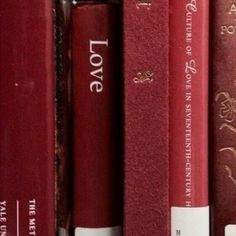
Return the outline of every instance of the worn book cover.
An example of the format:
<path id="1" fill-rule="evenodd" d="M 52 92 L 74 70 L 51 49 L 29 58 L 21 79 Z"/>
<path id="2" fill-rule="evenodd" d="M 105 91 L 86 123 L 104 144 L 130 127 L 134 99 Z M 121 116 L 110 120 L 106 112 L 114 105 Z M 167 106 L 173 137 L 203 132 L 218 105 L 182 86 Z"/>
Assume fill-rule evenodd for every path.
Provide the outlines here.
<path id="1" fill-rule="evenodd" d="M 65 0 L 56 0 L 55 5 L 56 12 L 54 24 L 55 25 L 56 63 L 56 97 L 55 101 L 56 107 L 56 218 L 57 232 L 59 236 L 65 236 L 67 235 L 71 225 L 72 199 L 72 182 L 73 178 L 72 174 L 71 141 L 72 143 L 71 132 L 71 122 L 70 85 L 71 81 L 70 77 L 70 61 L 69 59 L 70 55 L 69 38 L 70 34 L 69 30 L 70 20 L 70 11 L 71 5 L 69 1 Z"/>
<path id="2" fill-rule="evenodd" d="M 164 0 L 155 1 L 149 0 L 123 0 L 123 6 L 124 20 L 123 24 L 124 40 L 124 61 L 125 121 L 125 185 L 124 224 L 125 224 L 124 233 L 127 236 L 140 235 L 161 235 L 165 236 L 169 235 L 169 186 L 168 135 L 168 41 L 169 28 L 168 26 L 169 10 L 168 1 Z"/>
<path id="3" fill-rule="evenodd" d="M 235 213 L 236 191 L 236 148 L 235 144 L 236 136 L 236 112 L 235 108 L 236 100 L 236 19 L 236 4 L 232 1 L 216 0 L 211 6 L 212 13 L 211 18 L 211 64 L 210 87 L 210 150 L 211 158 L 210 169 L 212 214 L 212 235 L 217 236 L 232 236 L 236 234 L 236 217 Z"/>

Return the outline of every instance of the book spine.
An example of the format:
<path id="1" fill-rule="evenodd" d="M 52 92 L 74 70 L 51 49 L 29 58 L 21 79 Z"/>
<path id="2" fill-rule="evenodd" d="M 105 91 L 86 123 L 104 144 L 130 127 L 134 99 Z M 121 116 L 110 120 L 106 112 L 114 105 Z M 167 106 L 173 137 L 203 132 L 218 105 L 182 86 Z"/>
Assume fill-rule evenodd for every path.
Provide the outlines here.
<path id="1" fill-rule="evenodd" d="M 217 0 L 211 5 L 212 13 L 211 21 L 212 29 L 211 66 L 210 89 L 211 108 L 210 111 L 210 140 L 211 166 L 211 192 L 212 216 L 212 232 L 214 236 L 231 236 L 236 234 L 236 217 L 235 213 L 236 191 L 236 147 L 235 143 L 236 133 L 236 124 L 235 115 L 236 87 L 235 77 L 236 69 L 236 26 L 235 22 L 236 18 L 236 4 L 232 1 Z"/>
<path id="2" fill-rule="evenodd" d="M 170 85 L 170 149 L 170 196 L 171 218 L 171 235 L 175 236 L 179 235 L 204 236 L 209 236 L 209 212 L 208 189 L 208 36 L 209 6 L 208 1 L 203 0 L 195 1 L 186 1 L 182 0 L 177 2 L 172 0 L 170 3 Z"/>
<path id="3" fill-rule="evenodd" d="M 94 2 L 86 3 L 85 2 L 74 5 L 71 12 L 72 18 L 72 88 L 73 118 L 73 134 L 74 192 L 73 221 L 76 236 L 98 235 L 109 236 L 121 236 L 122 214 L 122 122 L 122 100 L 121 95 L 122 85 L 121 60 L 120 5 L 111 3 L 96 3 Z"/>
<path id="4" fill-rule="evenodd" d="M 164 0 L 153 1 L 151 0 L 135 0 L 137 1 L 123 0 L 124 26 L 124 65 L 125 87 L 125 211 L 125 224 L 124 234 L 128 236 L 135 235 L 169 235 L 169 188 L 168 184 L 169 180 L 168 143 L 168 31 L 168 10 L 168 1 Z"/>
<path id="5" fill-rule="evenodd" d="M 69 43 L 69 37 L 70 11 L 71 3 L 67 0 L 58 0 L 55 4 L 56 13 L 55 22 L 55 31 L 56 35 L 55 39 L 56 47 L 56 200 L 57 200 L 56 204 L 57 236 L 63 236 L 68 235 L 71 224 L 72 181 L 71 166 L 72 162 L 71 153 L 71 143 L 70 114 L 71 110 L 69 93 L 70 89 L 69 85 L 71 81 L 70 78 Z"/>
<path id="6" fill-rule="evenodd" d="M 53 6 L 52 1 L 43 0 L 21 1 L 14 0 L 7 2 L 0 2 L 0 79 L 0 164 L 0 235 L 55 235 L 55 158 L 55 126 L 54 85 L 55 81 L 54 74 L 54 41 L 53 18 Z"/>

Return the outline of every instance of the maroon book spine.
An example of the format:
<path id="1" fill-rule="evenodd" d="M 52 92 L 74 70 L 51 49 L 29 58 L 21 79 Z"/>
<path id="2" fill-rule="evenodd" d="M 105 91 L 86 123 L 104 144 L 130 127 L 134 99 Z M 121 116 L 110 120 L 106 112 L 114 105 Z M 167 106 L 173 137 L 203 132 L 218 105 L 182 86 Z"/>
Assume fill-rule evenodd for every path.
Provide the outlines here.
<path id="1" fill-rule="evenodd" d="M 170 87 L 170 183 L 170 196 L 172 236 L 178 235 L 205 236 L 209 236 L 209 212 L 208 189 L 208 41 L 209 4 L 207 0 L 191 1 L 181 0 L 177 1 L 173 0 L 170 3 Z"/>
<path id="2" fill-rule="evenodd" d="M 120 55 L 121 53 L 120 14 L 120 8 L 118 4 L 102 3 L 96 3 L 82 3 L 74 5 L 71 12 L 72 22 L 72 82 L 73 124 L 73 138 L 74 192 L 73 219 L 76 235 L 90 235 L 98 232 L 105 236 L 115 236 L 121 234 L 122 214 L 122 139 L 121 141 L 122 129 L 121 121 L 122 119 L 121 108 L 122 102 L 121 97 L 122 79 Z"/>
<path id="3" fill-rule="evenodd" d="M 44 236 L 55 235 L 55 167 L 55 145 L 54 112 L 55 108 L 54 103 L 54 41 L 53 18 L 53 6 L 52 1 L 44 0 L 40 1 L 36 0 L 20 0 L 22 1 L 13 0 L 6 2 L 0 2 L 0 91 L 0 202 L 0 234 L 17 236 L 24 235 L 37 235 Z"/>
<path id="4" fill-rule="evenodd" d="M 125 226 L 124 233 L 126 236 L 141 235 L 156 235 L 169 236 L 169 191 L 168 185 L 169 181 L 168 142 L 168 36 L 169 31 L 168 26 L 169 10 L 168 1 L 164 0 L 153 1 L 151 0 L 123 0 L 124 24 L 124 63 L 125 85 L 125 211 Z"/>
<path id="5" fill-rule="evenodd" d="M 236 111 L 235 107 L 236 101 L 236 80 L 235 76 L 236 72 L 236 4 L 232 1 L 215 0 L 211 7 L 212 11 L 211 23 L 212 27 L 211 67 L 210 90 L 211 105 L 210 116 L 210 126 L 211 176 L 211 193 L 212 215 L 212 235 L 217 236 L 229 236 L 236 235 L 236 184 Z"/>

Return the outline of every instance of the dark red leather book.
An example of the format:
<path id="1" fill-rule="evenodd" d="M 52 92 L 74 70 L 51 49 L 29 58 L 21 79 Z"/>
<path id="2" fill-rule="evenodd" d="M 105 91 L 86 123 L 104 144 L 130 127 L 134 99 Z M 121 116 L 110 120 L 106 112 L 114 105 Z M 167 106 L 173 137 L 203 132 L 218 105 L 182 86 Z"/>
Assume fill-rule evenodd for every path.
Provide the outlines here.
<path id="1" fill-rule="evenodd" d="M 209 236 L 209 211 L 208 188 L 208 44 L 209 4 L 207 0 L 195 1 L 176 1 L 172 0 L 170 3 L 170 79 L 169 83 L 170 87 L 170 154 L 170 196 L 171 218 L 171 236 L 181 235 L 202 236 Z"/>
<path id="2" fill-rule="evenodd" d="M 6 2 L 0 2 L 0 91 L 0 196 L 0 234 L 17 236 L 24 235 L 37 235 L 44 236 L 55 235 L 55 199 L 54 195 L 55 191 L 55 173 L 54 169 L 55 161 L 55 142 L 54 138 L 55 134 L 54 123 L 54 95 L 55 91 L 54 86 L 54 41 L 53 18 L 53 8 L 52 1 L 44 0 L 40 1 L 36 0 L 20 0 L 22 1 L 13 0 Z"/>
<path id="3" fill-rule="evenodd" d="M 121 61 L 121 55 L 120 8 L 118 4 L 102 3 L 93 3 L 89 2 L 74 5 L 71 12 L 72 24 L 72 81 L 73 125 L 73 148 L 74 182 L 73 221 L 76 236 L 96 235 L 111 236 L 121 236 L 122 212 L 122 142 L 121 138 L 122 134 L 122 115 L 121 110 L 122 106 L 121 93 L 122 84 Z"/>
<path id="4" fill-rule="evenodd" d="M 210 115 L 210 146 L 211 162 L 210 166 L 211 170 L 211 190 L 212 218 L 212 235 L 217 236 L 231 236 L 236 235 L 236 184 L 236 147 L 235 143 L 236 137 L 235 103 L 236 95 L 236 81 L 235 77 L 236 69 L 236 21 L 236 4 L 231 1 L 215 0 L 211 7 L 212 11 L 211 23 L 212 27 L 211 44 L 211 66 L 210 89 L 211 106 Z"/>
<path id="5" fill-rule="evenodd" d="M 135 0 L 137 1 L 123 0 L 124 24 L 124 63 L 125 85 L 125 213 L 125 226 L 124 233 L 126 236 L 141 235 L 148 235 L 169 236 L 169 184 L 168 137 L 168 34 L 169 30 L 168 25 L 168 1 L 164 0 L 155 1 L 147 0 Z"/>
<path id="6" fill-rule="evenodd" d="M 67 235 L 70 228 L 71 221 L 72 201 L 72 177 L 71 164 L 72 160 L 71 155 L 71 144 L 70 119 L 70 111 L 71 109 L 69 99 L 70 70 L 69 61 L 69 39 L 70 9 L 70 2 L 63 0 L 57 0 L 55 5 L 56 11 L 55 24 L 56 28 L 55 32 L 56 38 L 56 105 L 56 168 L 56 182 L 57 218 L 57 235 L 63 236 Z"/>

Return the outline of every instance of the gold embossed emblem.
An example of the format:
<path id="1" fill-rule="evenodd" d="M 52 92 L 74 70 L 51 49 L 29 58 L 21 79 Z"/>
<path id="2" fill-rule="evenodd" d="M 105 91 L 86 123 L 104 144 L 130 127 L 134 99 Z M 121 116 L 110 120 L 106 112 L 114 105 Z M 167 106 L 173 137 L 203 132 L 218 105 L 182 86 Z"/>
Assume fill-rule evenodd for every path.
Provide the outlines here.
<path id="1" fill-rule="evenodd" d="M 218 129 L 221 130 L 222 133 L 225 128 L 231 132 L 236 133 L 236 127 L 232 124 L 235 120 L 236 116 L 236 99 L 232 97 L 231 96 L 228 92 L 221 92 L 216 95 L 215 100 L 217 103 L 218 101 L 220 106 L 219 111 L 219 117 L 223 120 Z M 236 151 L 235 147 L 227 147 L 227 146 L 220 149 L 219 150 L 220 154 L 221 152 L 224 158 L 225 153 L 230 153 L 235 160 L 236 158 Z M 231 167 L 229 165 L 225 165 L 224 167 L 228 175 L 228 177 L 232 182 L 236 187 L 236 179 L 233 175 L 233 171 Z"/>
<path id="2" fill-rule="evenodd" d="M 236 180 L 233 176 L 233 174 L 232 169 L 228 166 L 226 164 L 225 168 L 228 173 L 229 180 L 230 178 L 231 180 L 236 187 Z"/>
<path id="3" fill-rule="evenodd" d="M 226 170 L 228 174 L 228 178 L 232 181 L 235 186 L 236 186 L 236 180 L 234 176 L 233 178 L 233 172 L 231 168 L 227 165 L 225 165 L 225 170 Z M 227 148 L 223 148 L 218 151 L 223 152 L 228 152 L 232 154 L 234 159 L 236 159 L 236 151 L 234 147 L 225 147 Z"/>
<path id="4" fill-rule="evenodd" d="M 150 10 L 152 5 L 152 0 L 136 0 L 136 6 L 138 9 L 143 8 L 147 8 L 145 9 Z"/>
<path id="5" fill-rule="evenodd" d="M 221 92 L 217 94 L 215 100 L 218 101 L 219 101 L 222 96 L 223 100 L 222 102 L 221 100 L 220 114 L 220 118 L 223 118 L 225 121 L 230 123 L 234 121 L 236 116 L 236 99 L 231 97 L 229 93 L 227 92 Z"/>
<path id="6" fill-rule="evenodd" d="M 154 73 L 150 70 L 145 70 L 147 71 L 140 72 L 139 71 L 133 79 L 133 82 L 137 84 L 140 83 L 152 83 L 154 79 Z"/>

